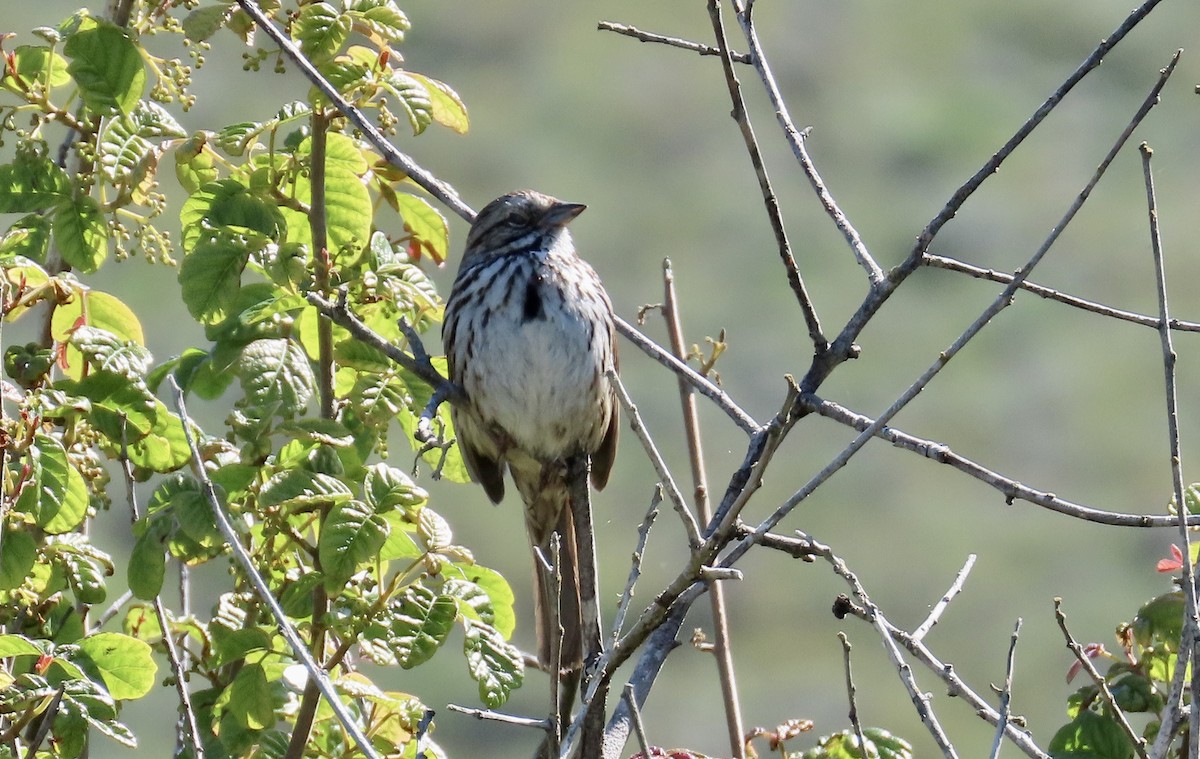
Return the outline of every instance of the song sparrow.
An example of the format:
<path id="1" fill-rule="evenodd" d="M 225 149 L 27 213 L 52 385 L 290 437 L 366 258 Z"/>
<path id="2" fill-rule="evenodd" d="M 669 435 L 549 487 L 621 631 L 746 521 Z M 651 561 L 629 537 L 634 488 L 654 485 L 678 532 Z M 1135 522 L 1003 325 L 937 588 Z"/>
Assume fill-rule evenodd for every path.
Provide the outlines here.
<path id="1" fill-rule="evenodd" d="M 606 484 L 613 463 L 618 434 L 615 394 L 605 373 L 616 366 L 612 305 L 595 271 L 577 255 L 567 226 L 585 207 L 524 189 L 501 196 L 484 207 L 470 228 L 462 261 L 446 307 L 443 336 L 451 380 L 465 389 L 467 401 L 452 408 L 452 422 L 467 468 L 495 504 L 504 495 L 504 472 L 507 467 L 525 504 L 526 527 L 531 545 L 549 559 L 552 533 L 560 534 L 560 622 L 563 628 L 561 665 L 575 669 L 582 659 L 581 610 L 577 570 L 578 553 L 566 474 L 583 457 L 591 457 L 591 483 L 599 490 Z M 535 564 L 538 645 L 542 663 L 550 663 L 549 592 Z"/>

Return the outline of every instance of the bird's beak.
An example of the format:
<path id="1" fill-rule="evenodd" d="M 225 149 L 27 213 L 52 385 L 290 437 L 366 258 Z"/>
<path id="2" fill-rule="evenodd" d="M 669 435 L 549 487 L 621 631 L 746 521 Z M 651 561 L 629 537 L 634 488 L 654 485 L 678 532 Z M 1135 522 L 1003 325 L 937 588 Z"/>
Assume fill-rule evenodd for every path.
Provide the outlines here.
<path id="1" fill-rule="evenodd" d="M 580 214 L 587 206 L 583 204 L 558 201 L 545 212 L 543 219 L 543 223 L 548 227 L 555 227 L 564 226 Z"/>

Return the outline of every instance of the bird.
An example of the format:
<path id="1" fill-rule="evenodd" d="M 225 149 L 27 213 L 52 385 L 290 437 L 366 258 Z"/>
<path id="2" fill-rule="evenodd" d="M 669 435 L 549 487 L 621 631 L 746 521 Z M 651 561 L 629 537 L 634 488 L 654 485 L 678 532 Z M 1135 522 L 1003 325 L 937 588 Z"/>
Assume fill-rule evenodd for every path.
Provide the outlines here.
<path id="1" fill-rule="evenodd" d="M 608 482 L 617 449 L 618 423 L 616 392 L 608 374 L 617 368 L 614 317 L 610 299 L 594 269 L 577 254 L 568 226 L 586 207 L 530 190 L 519 190 L 497 197 L 480 211 L 469 228 L 461 263 L 446 304 L 442 333 L 450 380 L 462 390 L 466 401 L 451 406 L 451 423 L 468 472 L 496 505 L 504 498 L 506 469 L 523 501 L 528 540 L 534 552 L 535 606 L 539 661 L 552 667 L 551 591 L 547 574 L 538 568 L 539 561 L 550 561 L 553 536 L 558 534 L 560 590 L 558 600 L 561 631 L 560 675 L 574 671 L 576 684 L 583 657 L 583 623 L 578 570 L 581 551 L 594 548 L 577 545 L 573 513 L 569 500 L 571 472 L 590 472 L 591 485 L 600 491 Z"/>

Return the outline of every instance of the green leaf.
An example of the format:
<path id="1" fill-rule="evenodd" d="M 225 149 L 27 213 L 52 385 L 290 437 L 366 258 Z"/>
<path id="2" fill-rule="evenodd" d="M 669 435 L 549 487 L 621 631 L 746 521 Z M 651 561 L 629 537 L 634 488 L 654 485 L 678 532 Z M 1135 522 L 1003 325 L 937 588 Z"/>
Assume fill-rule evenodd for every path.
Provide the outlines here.
<path id="1" fill-rule="evenodd" d="M 29 577 L 36 559 L 36 543 L 33 537 L 24 531 L 16 531 L 5 529 L 0 546 L 0 590 L 11 590 L 20 586 Z"/>
<path id="2" fill-rule="evenodd" d="M 64 55 L 69 58 L 68 71 L 80 87 L 85 104 L 94 114 L 108 117 L 116 112 L 127 114 L 133 111 L 145 88 L 147 77 L 138 46 L 124 29 L 110 23 L 89 18 L 67 37 L 63 50 Z"/>
<path id="3" fill-rule="evenodd" d="M 481 619 L 497 629 L 506 640 L 510 639 L 516 626 L 515 599 L 511 586 L 501 574 L 492 569 L 476 564 L 457 562 L 442 570 L 449 576 L 457 575 L 462 581 L 476 586 L 486 594 L 490 604 L 491 617 Z"/>
<path id="4" fill-rule="evenodd" d="M 381 462 L 368 467 L 363 486 L 363 497 L 367 504 L 377 512 L 398 508 L 409 509 L 425 503 L 428 499 L 428 492 L 419 486 L 404 472 Z"/>
<path id="5" fill-rule="evenodd" d="M 56 438 L 43 434 L 37 434 L 29 451 L 29 476 L 16 504 L 16 508 L 32 515 L 35 523 L 51 534 L 67 533 L 77 527 L 87 515 L 88 505 L 87 485 L 82 476 L 68 459 L 65 448 Z"/>
<path id="6" fill-rule="evenodd" d="M 73 299 L 56 306 L 51 321 L 51 335 L 57 342 L 68 344 L 64 356 L 67 376 L 76 379 L 82 379 L 85 361 L 84 353 L 72 342 L 72 332 L 84 327 L 91 327 L 113 335 L 119 342 L 145 346 L 145 340 L 142 326 L 133 310 L 119 299 L 107 293 L 89 289 L 75 291 Z M 136 349 L 128 346 L 126 358 L 130 360 L 130 370 L 141 360 L 134 355 Z M 95 346 L 98 354 L 100 346 Z"/>
<path id="7" fill-rule="evenodd" d="M 236 7 L 235 4 L 221 4 L 197 8 L 189 13 L 182 21 L 182 26 L 185 37 L 193 42 L 202 42 L 208 39 L 226 24 Z"/>
<path id="8" fill-rule="evenodd" d="M 304 410 L 315 390 L 315 380 L 310 363 L 302 348 L 294 342 L 286 339 L 265 339 L 255 341 L 243 349 L 237 368 L 237 372 L 248 403 L 253 406 L 273 408 L 278 415 L 285 418 L 293 416 Z"/>
<path id="9" fill-rule="evenodd" d="M 119 633 L 98 633 L 86 637 L 78 644 L 80 650 L 98 670 L 110 695 L 117 700 L 137 699 L 147 694 L 155 684 L 157 669 L 150 646 L 141 640 Z"/>
<path id="10" fill-rule="evenodd" d="M 208 183 L 186 200 L 180 213 L 184 248 L 189 251 L 200 239 L 212 237 L 212 230 L 228 227 L 233 231 L 252 232 L 277 242 L 283 239 L 286 233 L 286 225 L 279 209 L 273 202 L 252 193 L 243 184 L 231 179 Z"/>
<path id="11" fill-rule="evenodd" d="M 127 581 L 130 589 L 138 599 L 153 600 L 161 591 L 165 576 L 166 560 L 166 552 L 164 541 L 169 531 L 169 524 L 163 520 L 155 520 L 137 539 L 131 552 L 127 569 Z"/>
<path id="12" fill-rule="evenodd" d="M 1175 591 L 1160 596 L 1146 603 L 1138 612 L 1132 624 L 1132 630 L 1135 638 L 1142 647 L 1161 646 L 1172 652 L 1177 650 L 1182 627 L 1184 603 L 1182 591 Z"/>
<path id="13" fill-rule="evenodd" d="M 108 230 L 106 222 L 97 202 L 89 196 L 81 195 L 71 200 L 65 200 L 56 207 L 53 216 L 53 233 L 63 260 L 83 273 L 94 273 L 108 256 Z"/>
<path id="14" fill-rule="evenodd" d="M 0 67 L 0 86 L 18 95 L 22 95 L 36 85 L 46 89 L 64 86 L 70 82 L 67 61 L 48 47 L 23 45 L 12 51 L 11 58 L 11 66 Z M 16 77 L 22 83 L 17 85 Z"/>
<path id="15" fill-rule="evenodd" d="M 127 443 L 132 443 L 151 433 L 157 422 L 157 415 L 160 404 L 141 383 L 109 371 L 94 371 L 78 382 L 62 381 L 56 385 L 62 390 L 88 399 L 91 403 L 91 424 L 115 445 L 120 446 L 123 440 Z"/>
<path id="16" fill-rule="evenodd" d="M 460 134 L 466 134 L 469 128 L 469 121 L 466 107 L 457 92 L 445 83 L 413 72 L 408 72 L 410 76 L 422 84 L 430 97 L 432 108 L 432 114 L 434 121 Z"/>
<path id="17" fill-rule="evenodd" d="M 51 229 L 51 220 L 40 214 L 32 213 L 15 221 L 0 238 L 0 257 L 12 262 L 21 257 L 34 262 L 44 263 L 49 244 Z M 0 189 L 0 198 L 3 194 Z"/>
<path id="18" fill-rule="evenodd" d="M 1072 721 L 1058 730 L 1048 746 L 1049 754 L 1056 759 L 1131 759 L 1135 754 L 1132 743 L 1114 719 L 1089 711 L 1083 711 Z"/>
<path id="19" fill-rule="evenodd" d="M 44 211 L 54 207 L 70 197 L 72 185 L 65 171 L 46 156 L 24 152 L 19 154 L 13 163 L 0 165 L 0 213 L 24 213 Z"/>
<path id="20" fill-rule="evenodd" d="M 300 49 L 314 65 L 320 65 L 330 60 L 338 54 L 351 33 L 353 20 L 348 14 L 339 13 L 334 7 L 325 2 L 314 2 L 302 7 L 293 26 L 293 36 L 300 44 Z"/>
<path id="21" fill-rule="evenodd" d="M 318 551 L 322 569 L 327 576 L 327 587 L 340 587 L 357 571 L 359 565 L 375 558 L 387 538 L 389 527 L 386 521 L 359 501 L 348 500 L 339 503 L 332 509 L 325 521 L 318 542 Z"/>
<path id="22" fill-rule="evenodd" d="M 114 573 L 114 567 L 110 556 L 89 543 L 84 535 L 77 533 L 67 533 L 50 537 L 45 544 L 45 553 L 52 563 L 63 569 L 68 584 L 81 604 L 95 604 L 103 602 L 106 596 L 104 578 Z"/>
<path id="23" fill-rule="evenodd" d="M 403 219 L 405 230 L 410 236 L 409 252 L 414 260 L 419 260 L 422 255 L 428 255 L 435 264 L 440 265 L 445 262 L 448 256 L 449 240 L 449 225 L 444 215 L 422 198 L 406 193 L 398 193 L 395 197 L 397 210 Z"/>
<path id="24" fill-rule="evenodd" d="M 172 115 L 161 106 L 149 101 L 139 101 L 133 113 L 112 119 L 102 133 L 98 147 L 98 159 L 102 173 L 113 183 L 124 182 L 140 183 L 148 174 L 153 172 L 165 145 L 165 138 L 186 138 L 186 133 Z"/>
<path id="25" fill-rule="evenodd" d="M 519 650 L 505 641 L 503 636 L 494 628 L 469 618 L 465 618 L 464 650 L 470 675 L 478 682 L 480 699 L 490 708 L 496 708 L 504 704 L 512 690 L 520 687 L 524 676 L 524 663 Z"/>
<path id="26" fill-rule="evenodd" d="M 280 603 L 284 611 L 288 616 L 299 619 L 303 619 L 312 615 L 314 591 L 325 582 L 325 575 L 318 571 L 309 571 L 285 586 L 280 598 Z"/>
<path id="27" fill-rule="evenodd" d="M 369 191 L 361 179 L 368 169 L 368 165 L 356 143 L 347 136 L 333 132 L 327 135 L 325 189 L 326 201 L 326 221 L 329 250 L 335 253 L 344 249 L 363 249 L 369 240 L 372 223 L 372 209 Z M 306 203 L 311 202 L 312 192 L 310 176 L 300 174 L 295 181 L 295 195 Z M 311 139 L 305 139 L 297 154 L 311 156 Z"/>
<path id="28" fill-rule="evenodd" d="M 224 713 L 232 716 L 250 730 L 259 730 L 270 727 L 275 723 L 272 689 L 263 666 L 257 664 L 249 664 L 242 667 L 221 698 L 227 698 Z"/>
<path id="29" fill-rule="evenodd" d="M 84 324 L 70 332 L 69 343 L 80 351 L 87 363 L 99 370 L 110 371 L 131 379 L 144 377 L 150 366 L 153 358 L 149 351 L 138 343 L 131 340 L 125 340 L 106 330 Z"/>
<path id="30" fill-rule="evenodd" d="M 408 588 L 401 600 L 392 624 L 393 637 L 390 642 L 400 666 L 407 669 L 417 666 L 432 657 L 444 642 L 453 626 L 457 613 L 457 606 L 453 598 L 443 595 L 438 595 L 424 586 L 414 585 Z"/>
<path id="31" fill-rule="evenodd" d="M 0 658 L 8 658 L 16 656 L 28 655 L 39 656 L 47 652 L 33 641 L 21 635 L 13 634 L 0 634 Z"/>
<path id="32" fill-rule="evenodd" d="M 273 475 L 261 488 L 258 501 L 259 507 L 265 509 L 282 508 L 292 510 L 305 510 L 319 505 L 343 503 L 351 500 L 352 492 L 347 486 L 335 477 L 297 468 L 290 468 Z"/>
<path id="33" fill-rule="evenodd" d="M 433 107 L 429 92 L 422 82 L 402 71 L 391 71 L 380 78 L 380 84 L 398 98 L 398 104 L 407 118 L 414 135 L 421 134 L 433 119 Z"/>
<path id="34" fill-rule="evenodd" d="M 347 4 L 347 13 L 352 16 L 357 30 L 366 34 L 379 44 L 386 45 L 401 42 L 406 31 L 410 28 L 410 22 L 393 0 L 354 0 Z"/>
<path id="35" fill-rule="evenodd" d="M 127 453 L 130 461 L 139 468 L 162 473 L 173 472 L 187 464 L 191 457 L 191 453 L 184 430 L 182 420 L 168 409 L 162 402 L 155 399 L 154 425 L 147 434 L 127 444 Z"/>
<path id="36" fill-rule="evenodd" d="M 383 517 L 389 526 L 389 532 L 388 539 L 380 549 L 379 556 L 380 560 L 388 561 L 398 559 L 414 559 L 423 555 L 426 551 L 417 544 L 415 537 L 416 526 L 414 522 L 409 519 L 404 511 L 398 510 L 383 512 Z"/>
<path id="37" fill-rule="evenodd" d="M 182 261 L 178 277 L 184 302 L 192 316 L 202 322 L 209 324 L 217 323 L 228 317 L 240 291 L 242 273 L 248 263 L 251 251 L 242 235 L 220 232 L 198 242 L 189 254 Z"/>

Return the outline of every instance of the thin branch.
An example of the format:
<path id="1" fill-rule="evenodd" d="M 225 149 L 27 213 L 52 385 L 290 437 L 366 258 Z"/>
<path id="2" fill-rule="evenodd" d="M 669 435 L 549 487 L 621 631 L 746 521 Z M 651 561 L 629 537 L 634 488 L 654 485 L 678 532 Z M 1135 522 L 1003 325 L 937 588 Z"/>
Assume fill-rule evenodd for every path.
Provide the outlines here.
<path id="1" fill-rule="evenodd" d="M 418 341 L 414 343 L 410 340 L 410 347 L 415 353 L 407 353 L 372 330 L 348 308 L 346 291 L 339 291 L 337 303 L 331 302 L 320 294 L 313 292 L 307 293 L 307 300 L 330 320 L 346 329 L 357 339 L 382 352 L 390 359 L 405 369 L 412 372 L 436 390 L 447 384 L 451 387 L 444 391 L 448 399 L 454 402 L 462 399 L 462 391 L 455 386 L 434 367 L 422 346 L 420 350 L 424 360 L 416 357 Z"/>
<path id="2" fill-rule="evenodd" d="M 738 0 L 732 0 L 737 17 L 751 51 L 751 63 L 759 75 L 786 140 L 814 190 L 822 207 L 846 240 L 858 264 L 864 269 L 873 288 L 881 285 L 885 277 L 884 273 L 871 255 L 858 232 L 838 205 L 821 177 L 808 153 L 806 145 L 808 130 L 797 130 L 761 46 L 752 19 L 751 7 Z"/>
<path id="3" fill-rule="evenodd" d="M 798 533 L 800 537 L 811 543 L 819 555 L 831 565 L 835 573 L 846 581 L 862 605 L 866 621 L 874 625 L 879 632 L 887 652 L 897 670 L 900 679 L 907 691 L 921 720 L 934 740 L 942 754 L 949 759 L 957 756 L 956 752 L 930 705 L 930 696 L 921 690 L 915 680 L 911 668 L 905 661 L 884 620 L 880 611 L 868 595 L 857 577 L 839 557 L 827 546 L 821 544 L 804 534 Z"/>
<path id="4" fill-rule="evenodd" d="M 951 601 L 961 590 L 976 560 L 976 554 L 970 554 L 954 579 L 951 585 L 941 598 L 934 606 L 925 620 L 913 631 L 912 636 L 915 640 L 921 641 L 937 623 Z"/>
<path id="5" fill-rule="evenodd" d="M 1184 496 L 1184 480 L 1179 428 L 1176 380 L 1176 358 L 1171 337 L 1165 267 L 1151 164 L 1152 150 L 1143 142 L 1140 147 L 1147 198 L 1151 247 L 1155 269 L 1160 325 L 1159 330 L 1163 362 L 1172 484 L 1182 547 L 1181 582 L 1185 603 L 1185 614 L 1175 674 L 1165 713 L 1169 715 L 1160 728 L 1160 734 L 1166 732 L 1167 746 L 1177 726 L 1174 719 L 1182 702 L 1184 672 L 1189 665 L 1188 660 L 1195 662 L 1200 648 L 1200 611 L 1196 585 L 1199 568 L 1192 565 L 1188 524 L 1188 510 Z M 1196 756 L 1200 750 L 1200 709 L 1195 709 L 1190 710 L 1188 737 L 1191 756 Z M 1200 673 L 1193 665 L 1191 689 L 1192 694 L 1200 692 Z M 1159 746 L 1156 740 L 1156 757 Z"/>
<path id="6" fill-rule="evenodd" d="M 1007 503 L 1022 500 L 1074 518 L 1113 526 L 1155 528 L 1174 526 L 1178 520 L 1171 515 L 1131 514 L 1099 510 L 1063 499 L 1052 493 L 1037 490 L 992 471 L 977 463 L 958 454 L 944 444 L 910 435 L 891 427 L 884 426 L 875 430 L 875 436 L 897 447 L 914 452 L 930 460 L 950 466 L 988 484 L 1003 494 Z M 875 428 L 873 420 L 813 394 L 806 394 L 800 399 L 804 407 L 825 417 L 862 431 Z M 1189 525 L 1200 526 L 1200 515 L 1188 516 Z"/>
<path id="7" fill-rule="evenodd" d="M 213 513 L 216 524 L 255 593 L 270 611 L 280 632 L 311 678 L 316 680 L 319 688 L 345 731 L 368 759 L 381 759 L 358 723 L 346 708 L 329 678 L 316 661 L 259 572 L 220 502 L 214 486 L 205 469 L 193 432 L 182 391 L 170 376 L 176 410 L 181 420 L 191 456 L 192 470 Z"/>
<path id="8" fill-rule="evenodd" d="M 1132 133 L 1158 102 L 1159 95 L 1178 62 L 1181 53 L 1177 51 L 1139 108 L 1098 166 L 1092 177 L 1042 244 L 1016 274 L 1012 282 L 949 347 L 940 354 L 924 373 L 889 406 L 868 428 L 864 430 L 820 472 L 761 523 L 758 529 L 762 532 L 770 530 L 818 487 L 844 466 L 869 440 L 880 432 L 892 418 L 919 394 L 954 356 L 998 314 L 1010 304 L 1019 286 L 1042 259 L 1078 212 Z"/>
<path id="9" fill-rule="evenodd" d="M 991 752 L 989 755 L 990 759 L 998 759 L 1003 740 L 1011 717 L 1010 709 L 1013 675 L 1015 664 L 1015 653 L 1022 621 L 1018 618 L 1010 640 L 1010 645 L 1006 662 L 1006 671 L 1003 689 L 1000 694 L 999 716 Z"/>
<path id="10" fill-rule="evenodd" d="M 321 93 L 326 98 L 362 132 L 365 139 L 373 145 L 390 164 L 400 169 L 417 184 L 439 200 L 463 219 L 469 222 L 474 219 L 474 211 L 461 200 L 454 188 L 439 179 L 416 163 L 412 158 L 398 150 L 363 112 L 349 103 L 279 28 L 275 26 L 254 0 L 237 0 L 238 4 Z"/>
<path id="11" fill-rule="evenodd" d="M 638 530 L 637 542 L 632 555 L 630 572 L 624 590 L 621 594 L 612 628 L 612 639 L 617 639 L 621 634 L 637 581 L 640 576 L 641 566 L 649 533 L 658 514 L 663 495 L 662 483 L 657 483 L 648 510 Z"/>
<path id="12" fill-rule="evenodd" d="M 1041 297 L 1099 315 L 1153 328 L 1159 330 L 1161 323 L 1158 318 L 1116 308 L 1097 302 L 1070 295 L 1049 287 L 1027 281 L 1020 283 L 1020 289 Z M 950 257 L 928 254 L 923 259 L 924 265 L 965 274 L 976 278 L 1004 284 L 1012 283 L 1013 275 L 975 266 Z M 1168 323 L 1169 329 L 1187 332 L 1200 332 L 1200 323 L 1171 319 Z"/>
<path id="13" fill-rule="evenodd" d="M 826 351 L 828 343 L 821 329 L 819 319 L 795 260 L 783 222 L 777 196 L 774 191 L 751 123 L 746 108 L 739 81 L 735 72 L 722 17 L 720 0 L 708 0 L 709 14 L 720 51 L 726 81 L 733 109 L 731 115 L 738 124 L 748 153 L 757 178 L 770 225 L 776 239 L 779 255 L 784 265 L 787 278 L 802 312 L 815 353 L 819 355 Z"/>
<path id="14" fill-rule="evenodd" d="M 684 526 L 689 547 L 694 553 L 702 544 L 698 523 L 684 501 L 683 497 L 661 454 L 651 438 L 642 421 L 641 416 L 617 374 L 609 369 L 607 374 L 616 391 L 617 397 L 629 421 L 631 427 L 641 442 L 655 470 Z"/>
<path id="15" fill-rule="evenodd" d="M 868 756 L 866 739 L 863 732 L 857 708 L 856 697 L 857 689 L 853 678 L 851 662 L 851 653 L 852 647 L 845 633 L 840 630 L 837 635 L 842 646 L 845 672 L 845 678 L 849 708 L 848 716 L 857 739 L 860 752 L 864 757 Z"/>
<path id="16" fill-rule="evenodd" d="M 1104 56 L 1110 51 L 1158 5 L 1162 0 L 1148 0 L 1136 9 L 1110 34 L 1104 38 L 1084 61 L 1038 108 L 1004 145 L 986 161 L 980 169 L 955 191 L 945 205 L 923 229 L 905 260 L 889 272 L 883 285 L 871 291 L 834 340 L 829 351 L 817 357 L 800 384 L 805 390 L 815 391 L 838 364 L 855 355 L 854 345 L 861 331 L 908 276 L 919 267 L 931 244 L 943 226 L 955 217 L 965 202 L 990 177 L 997 173 L 1003 163 L 1080 81 L 1101 63 Z"/>
<path id="17" fill-rule="evenodd" d="M 631 26 L 609 21 L 600 21 L 597 26 L 598 30 L 612 32 L 635 39 L 644 43 L 658 43 L 695 52 L 702 56 L 718 56 L 722 53 L 718 48 L 684 39 L 646 32 Z M 730 57 L 736 62 L 744 64 L 751 64 L 751 57 L 747 54 L 731 52 Z"/>
<path id="18" fill-rule="evenodd" d="M 538 719 L 508 714 L 491 710 L 464 707 L 456 704 L 448 704 L 447 708 L 451 711 L 474 717 L 479 720 L 488 720 L 523 727 L 534 728 L 548 732 L 552 727 L 548 719 Z"/>
<path id="19" fill-rule="evenodd" d="M 1099 673 L 1082 647 L 1068 630 L 1065 614 L 1062 610 L 1062 598 L 1054 598 L 1055 619 L 1064 637 L 1068 648 L 1099 689 L 1109 708 L 1122 730 L 1129 739 L 1140 759 L 1148 759 L 1146 748 L 1146 740 L 1132 726 L 1128 721 L 1124 710 L 1120 708 L 1105 678 Z"/>
<path id="20" fill-rule="evenodd" d="M 634 693 L 634 686 L 627 683 L 624 689 L 624 695 L 625 703 L 627 703 L 631 713 L 636 736 L 643 755 L 646 759 L 651 759 L 650 746 L 643 721 L 636 700 Z"/>
<path id="21" fill-rule="evenodd" d="M 713 651 L 718 670 L 732 756 L 736 759 L 745 759 L 744 728 L 733 661 L 723 585 L 717 582 L 711 589 L 710 598 L 713 619 L 714 645 Z M 700 522 L 707 525 L 712 519 L 699 418 L 693 388 L 680 376 L 678 384 L 693 483 L 694 502 Z M 663 259 L 664 303 L 663 308 L 671 349 L 678 359 L 684 360 L 686 351 L 672 267 L 669 259 Z"/>
<path id="22" fill-rule="evenodd" d="M 711 400 L 734 421 L 737 426 L 749 434 L 757 433 L 763 428 L 720 388 L 642 333 L 635 327 L 620 317 L 615 317 L 615 324 L 618 332 L 648 356 L 686 380 L 702 394 Z"/>

